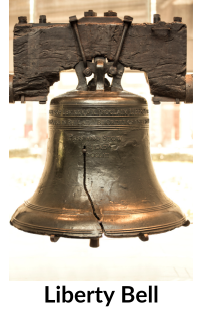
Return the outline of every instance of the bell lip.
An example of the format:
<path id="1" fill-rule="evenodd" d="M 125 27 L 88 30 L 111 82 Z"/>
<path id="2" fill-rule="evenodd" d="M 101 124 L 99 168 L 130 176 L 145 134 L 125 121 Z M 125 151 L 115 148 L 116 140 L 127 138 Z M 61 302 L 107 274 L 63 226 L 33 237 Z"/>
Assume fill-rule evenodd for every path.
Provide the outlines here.
<path id="1" fill-rule="evenodd" d="M 76 214 L 75 216 L 77 220 L 74 220 L 74 214 L 59 214 L 61 218 L 57 217 L 56 219 L 54 213 L 50 213 L 45 211 L 40 211 L 28 208 L 26 204 L 24 203 L 16 210 L 11 219 L 10 222 L 11 225 L 23 231 L 35 234 L 44 235 L 49 235 L 47 236 L 55 235 L 60 237 L 73 238 L 83 238 L 87 239 L 101 237 L 102 235 L 102 230 L 96 218 L 90 213 L 86 213 L 84 218 L 80 215 Z M 69 221 L 71 216 L 73 220 Z M 66 219 L 69 218 L 69 220 Z"/>
<path id="2" fill-rule="evenodd" d="M 47 233 L 47 230 L 46 232 L 44 228 L 43 232 L 42 229 L 40 232 L 37 230 L 33 228 L 29 227 L 22 227 L 22 223 L 21 225 L 18 220 L 14 219 L 12 220 L 11 218 L 10 223 L 11 225 L 21 231 L 28 233 L 44 236 L 49 236 L 49 237 L 53 234 L 58 237 L 68 238 L 79 239 L 86 239 L 97 238 L 101 238 L 103 233 L 94 235 L 95 234 L 81 235 L 82 234 L 76 235 L 76 236 L 72 234 L 73 235 L 68 235 L 60 233 L 54 231 Z"/>
<path id="3" fill-rule="evenodd" d="M 113 238 L 123 238 L 138 237 L 142 233 L 150 235 L 164 233 L 172 230 L 179 227 L 183 226 L 187 220 L 185 215 L 180 213 L 182 216 L 180 219 L 169 222 L 165 224 L 156 225 L 152 226 L 137 228 L 125 229 L 117 228 L 109 229 L 106 225 L 106 220 L 102 219 L 103 231 L 100 228 L 100 227 L 96 221 L 92 223 L 99 227 L 99 229 L 85 230 L 64 230 L 53 228 L 43 226 L 43 227 L 36 225 L 25 223 L 16 219 L 18 213 L 18 209 L 14 214 L 10 221 L 10 224 L 18 229 L 26 232 L 35 234 L 51 236 L 53 234 L 58 237 L 71 238 L 82 239 L 101 238 L 103 233 L 106 237 Z M 29 217 L 32 212 L 36 212 L 32 210 L 29 214 Z M 20 205 L 19 209 L 22 207 Z"/>
<path id="4" fill-rule="evenodd" d="M 130 232 L 130 228 L 129 230 L 116 230 L 109 230 L 111 231 L 105 229 L 105 236 L 111 238 L 125 238 L 138 237 L 141 233 L 144 234 L 152 235 L 156 234 L 160 234 L 171 231 L 182 226 L 184 226 L 184 223 L 187 222 L 185 215 L 179 220 L 175 221 L 170 224 L 162 225 L 159 226 L 159 225 L 153 227 L 149 226 L 149 227 L 145 229 L 143 228 L 138 229 L 134 229 L 134 227 Z"/>
<path id="5" fill-rule="evenodd" d="M 82 235 L 77 236 L 71 235 L 67 235 L 58 233 L 54 233 L 55 236 L 59 237 L 77 239 L 91 239 L 102 238 L 103 234 L 107 237 L 110 238 L 130 238 L 139 237 L 140 234 L 143 233 L 150 235 L 165 233 L 173 230 L 185 225 L 183 224 L 187 221 L 185 217 L 180 220 L 172 225 L 167 227 L 158 229 L 154 231 L 150 230 L 150 229 L 145 230 L 141 228 L 141 230 L 134 233 L 135 232 L 130 232 L 128 233 L 123 230 L 111 232 L 104 229 L 104 232 L 100 234 L 96 235 L 92 235 L 92 234 L 86 236 Z M 10 219 L 10 224 L 16 228 L 24 232 L 40 235 L 49 236 L 49 238 L 52 234 L 51 232 L 47 233 L 48 232 L 43 232 L 29 228 L 30 229 L 23 228 L 18 224 L 18 220 L 12 219 L 14 220 Z"/>

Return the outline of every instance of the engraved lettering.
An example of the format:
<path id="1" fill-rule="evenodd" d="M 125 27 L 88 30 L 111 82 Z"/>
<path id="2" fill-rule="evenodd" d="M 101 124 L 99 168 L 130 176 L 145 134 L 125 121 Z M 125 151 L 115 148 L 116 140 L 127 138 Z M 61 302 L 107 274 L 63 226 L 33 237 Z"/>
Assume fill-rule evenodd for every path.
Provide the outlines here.
<path id="1" fill-rule="evenodd" d="M 112 147 L 111 146 L 110 144 L 92 144 L 94 145 L 90 145 L 86 146 L 93 150 L 105 150 Z"/>
<path id="2" fill-rule="evenodd" d="M 107 118 L 107 115 L 104 119 L 103 116 L 101 119 L 95 118 L 85 118 L 85 117 L 81 119 L 79 116 L 72 118 L 69 117 L 68 119 L 61 119 L 63 118 L 58 119 L 54 118 L 49 120 L 49 124 L 54 125 L 74 126 L 82 127 L 89 126 L 129 126 L 146 125 L 149 123 L 149 119 L 142 116 L 136 118 L 126 117 Z M 125 110 L 120 110 L 120 113 L 125 115 L 130 114 L 130 109 L 129 111 L 124 109 Z M 136 109 L 137 113 L 143 113 L 144 109 Z M 80 114 L 81 110 L 77 110 L 77 112 L 73 111 L 73 113 L 78 114 Z M 55 111 L 59 116 L 60 114 L 60 110 L 56 111 L 55 109 Z M 104 111 L 99 109 L 99 113 L 104 113 Z M 105 112 L 111 114 L 111 110 L 108 110 Z M 93 113 L 94 114 L 96 110 L 94 110 Z M 91 109 L 89 112 L 91 113 Z M 71 115 L 71 110 L 70 113 Z"/>
<path id="3" fill-rule="evenodd" d="M 111 146 L 109 145 L 101 145 L 101 149 L 104 150 L 105 150 L 109 147 Z"/>
<path id="4" fill-rule="evenodd" d="M 125 108 L 127 109 L 121 108 L 116 108 L 112 107 L 114 108 L 83 108 L 79 109 L 75 108 L 71 108 L 62 110 L 50 110 L 49 113 L 54 116 L 60 116 L 62 112 L 62 117 L 71 117 L 69 116 L 77 117 L 81 117 L 94 116 L 98 117 L 109 116 L 113 116 L 117 117 L 126 116 L 133 117 L 139 115 L 147 115 L 148 113 L 148 109 L 146 108 L 139 108 L 141 109 L 135 108 Z"/>
<path id="5" fill-rule="evenodd" d="M 109 158 L 109 153 L 92 153 L 88 152 L 87 155 L 92 157 L 93 158 Z"/>
<path id="6" fill-rule="evenodd" d="M 49 114 L 54 116 L 55 114 L 55 116 L 60 115 L 61 115 L 61 110 L 57 110 L 59 109 L 55 110 L 49 110 Z"/>

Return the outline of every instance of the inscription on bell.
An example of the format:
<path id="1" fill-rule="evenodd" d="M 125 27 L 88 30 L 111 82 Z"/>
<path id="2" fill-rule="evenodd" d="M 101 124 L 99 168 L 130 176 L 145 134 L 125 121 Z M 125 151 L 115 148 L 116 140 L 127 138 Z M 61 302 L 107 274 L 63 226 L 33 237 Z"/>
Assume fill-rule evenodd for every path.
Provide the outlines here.
<path id="1" fill-rule="evenodd" d="M 111 142 L 117 142 L 122 140 L 122 136 L 104 136 L 106 135 L 100 136 L 90 135 L 86 136 L 82 136 L 71 134 L 69 136 L 69 140 L 73 141 L 74 142 L 90 141 L 101 142 L 105 142 L 103 143 L 108 142 L 106 143 Z"/>
<path id="2" fill-rule="evenodd" d="M 113 116 L 119 117 L 123 116 L 132 117 L 142 115 L 148 115 L 148 109 L 144 108 L 85 108 L 77 109 L 73 108 L 69 108 L 67 109 L 62 109 L 64 110 L 56 109 L 52 109 L 49 111 L 50 115 L 54 116 L 69 117 L 87 117 L 94 116 L 98 117 Z"/>
<path id="3" fill-rule="evenodd" d="M 133 119 L 124 119 L 126 118 L 120 119 L 100 119 L 102 120 L 94 119 L 78 119 L 76 118 L 74 119 L 61 120 L 55 119 L 50 119 L 49 122 L 50 125 L 57 125 L 76 126 L 128 126 L 141 124 L 144 125 L 149 123 L 149 119 L 143 119 L 145 118 L 137 119 L 139 118 Z"/>
<path id="4" fill-rule="evenodd" d="M 109 158 L 109 153 L 92 153 L 88 152 L 87 155 L 92 158 Z"/>

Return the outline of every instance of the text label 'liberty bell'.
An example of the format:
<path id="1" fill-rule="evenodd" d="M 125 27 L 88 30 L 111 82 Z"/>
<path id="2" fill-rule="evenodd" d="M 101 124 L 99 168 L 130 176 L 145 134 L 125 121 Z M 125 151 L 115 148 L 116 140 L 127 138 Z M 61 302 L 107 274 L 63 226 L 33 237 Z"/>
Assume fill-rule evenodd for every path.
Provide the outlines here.
<path id="1" fill-rule="evenodd" d="M 174 40 L 183 40 L 185 33 L 180 31 L 179 27 L 185 25 L 180 22 L 168 24 L 156 19 L 154 24 L 133 25 L 131 17 L 125 16 L 123 21 L 114 15 L 105 13 L 105 17 L 98 17 L 94 14 L 85 14 L 84 18 L 77 20 L 76 16 L 70 17 L 70 23 L 61 27 L 59 24 L 46 24 L 44 29 L 44 23 L 35 24 L 29 28 L 27 23 L 22 22 L 15 26 L 15 31 L 21 32 L 18 43 L 25 33 L 31 34 L 34 27 L 41 29 L 44 41 L 48 39 L 52 56 L 56 40 L 55 33 L 65 36 L 65 53 L 60 58 L 49 63 L 48 70 L 44 71 L 46 53 L 38 59 L 38 83 L 36 76 L 31 85 L 20 88 L 20 74 L 25 81 L 29 73 L 17 72 L 10 84 L 10 102 L 20 99 L 26 101 L 33 99 L 45 104 L 46 100 L 44 94 L 48 87 L 59 79 L 54 72 L 73 67 L 76 71 L 78 79 L 78 85 L 76 90 L 68 92 L 51 100 L 49 114 L 49 135 L 46 162 L 44 170 L 38 186 L 33 196 L 19 207 L 11 218 L 11 224 L 21 230 L 42 235 L 49 235 L 52 241 L 57 241 L 59 237 L 82 238 L 90 239 L 90 246 L 98 247 L 100 238 L 103 234 L 108 237 L 138 237 L 144 241 L 148 240 L 148 235 L 166 232 L 181 226 L 188 226 L 189 222 L 178 206 L 166 196 L 157 179 L 153 167 L 150 154 L 148 105 L 145 99 L 123 90 L 121 84 L 121 80 L 125 67 L 144 70 L 139 63 L 141 59 L 132 57 L 138 47 L 134 45 L 130 48 L 136 30 L 146 32 L 147 38 L 152 44 L 165 47 L 166 41 L 175 49 L 175 43 L 169 38 L 173 31 Z M 185 93 L 176 87 L 165 89 L 161 78 L 159 88 L 155 81 L 157 69 L 149 57 L 149 65 L 146 71 L 154 103 L 168 100 L 192 102 L 192 76 L 185 78 Z M 109 26 L 110 35 L 115 28 L 116 39 L 114 43 L 108 33 L 102 34 L 101 43 L 98 42 L 99 25 L 105 28 Z M 89 26 L 93 29 L 96 39 L 88 36 L 85 42 L 85 36 Z M 167 48 L 166 57 L 170 59 L 173 48 Z M 68 39 L 72 44 L 66 61 L 67 48 L 69 44 Z M 41 86 L 45 80 L 47 81 L 44 92 Z M 112 85 L 105 77 L 106 73 L 112 80 Z M 86 78 L 93 74 L 93 77 L 88 84 Z M 62 58 L 65 58 L 65 65 L 61 67 Z M 31 75 L 36 68 L 31 67 Z M 73 46 L 77 49 L 73 55 Z M 184 61 L 180 56 L 177 61 Z M 126 56 L 128 49 L 130 57 Z M 102 44 L 101 49 L 97 48 Z M 35 50 L 36 54 L 40 52 Z M 183 56 L 184 52 L 180 51 Z"/>

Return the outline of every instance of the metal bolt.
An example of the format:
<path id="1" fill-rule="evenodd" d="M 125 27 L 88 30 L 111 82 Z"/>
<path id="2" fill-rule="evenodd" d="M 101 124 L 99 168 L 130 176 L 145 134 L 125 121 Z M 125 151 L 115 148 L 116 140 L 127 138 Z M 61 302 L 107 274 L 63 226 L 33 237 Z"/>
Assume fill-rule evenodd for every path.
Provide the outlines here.
<path id="1" fill-rule="evenodd" d="M 83 72 L 83 74 L 87 77 L 91 76 L 92 75 L 92 71 L 91 70 L 89 67 L 86 67 Z"/>
<path id="2" fill-rule="evenodd" d="M 104 13 L 104 16 L 117 16 L 117 13 L 112 11 L 113 10 L 109 10 L 109 11 Z"/>
<path id="3" fill-rule="evenodd" d="M 88 10 L 88 12 L 84 12 L 84 16 L 86 17 L 91 16 L 97 16 L 97 13 L 92 10 Z"/>
<path id="4" fill-rule="evenodd" d="M 125 37 L 128 27 L 131 25 L 133 18 L 129 16 L 124 16 L 123 31 L 121 38 L 121 40 L 118 46 L 117 51 L 115 55 L 113 65 L 109 68 L 108 72 L 108 76 L 110 77 L 114 77 L 112 76 L 117 75 L 117 65 L 121 51 Z"/>
<path id="5" fill-rule="evenodd" d="M 160 15 L 161 14 L 154 14 L 153 17 L 153 22 L 156 23 L 160 21 L 161 20 Z"/>
<path id="6" fill-rule="evenodd" d="M 113 66 L 112 65 L 109 69 L 109 70 L 108 74 L 111 78 L 112 76 L 117 74 L 117 68 Z"/>
<path id="7" fill-rule="evenodd" d="M 154 96 L 153 98 L 152 96 L 152 100 L 153 104 L 158 105 L 161 103 L 160 100 L 161 99 Z"/>
<path id="8" fill-rule="evenodd" d="M 40 23 L 46 23 L 46 15 L 40 15 L 39 22 Z"/>
<path id="9" fill-rule="evenodd" d="M 175 22 L 182 22 L 182 17 L 174 17 L 173 20 Z"/>
<path id="10" fill-rule="evenodd" d="M 77 17 L 75 16 L 70 16 L 69 19 L 70 24 L 71 22 L 75 22 L 78 21 Z"/>
<path id="11" fill-rule="evenodd" d="M 19 18 L 18 16 L 19 23 L 27 23 L 27 17 L 25 16 L 20 16 Z"/>
<path id="12" fill-rule="evenodd" d="M 124 22 L 132 23 L 133 19 L 131 16 L 124 16 Z"/>
<path id="13" fill-rule="evenodd" d="M 25 96 L 23 94 L 21 97 L 21 103 L 25 103 Z"/>

